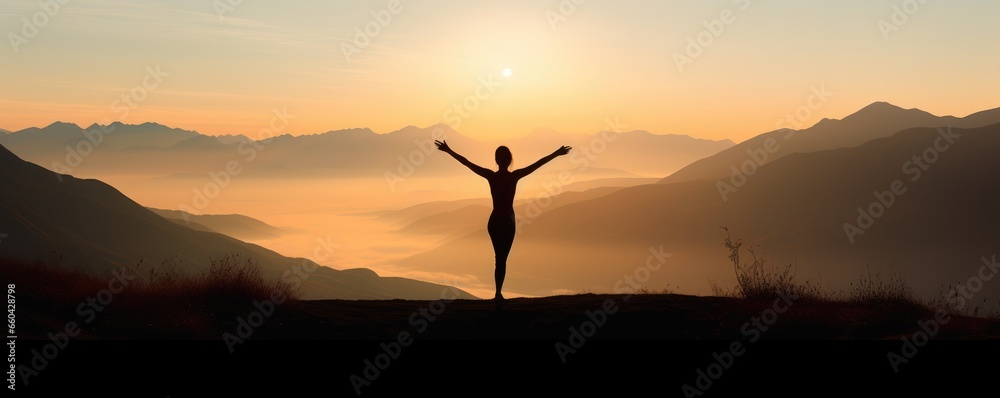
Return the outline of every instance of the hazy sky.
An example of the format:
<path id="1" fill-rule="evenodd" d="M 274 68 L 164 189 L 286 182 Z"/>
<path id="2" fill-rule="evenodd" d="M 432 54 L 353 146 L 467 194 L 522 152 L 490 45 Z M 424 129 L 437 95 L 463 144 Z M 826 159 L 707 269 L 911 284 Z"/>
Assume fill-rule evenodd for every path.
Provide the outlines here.
<path id="1" fill-rule="evenodd" d="M 447 122 L 465 134 L 483 138 L 517 137 L 543 126 L 566 132 L 595 132 L 606 128 L 605 119 L 616 118 L 629 128 L 738 141 L 774 128 L 778 119 L 806 104 L 814 90 L 834 93 L 826 102 L 812 100 L 815 111 L 802 113 L 808 126 L 825 117 L 842 117 L 873 101 L 888 101 L 904 107 L 960 116 L 1000 106 L 996 93 L 1000 91 L 1000 2 L 987 0 L 911 1 L 868 0 L 792 1 L 729 0 L 641 1 L 573 1 L 400 1 L 392 13 L 388 1 L 173 0 L 169 1 L 44 0 L 48 14 L 37 0 L 4 0 L 0 15 L 0 32 L 6 37 L 0 55 L 0 128 L 15 130 L 60 120 L 83 124 L 113 120 L 135 123 L 151 121 L 210 134 L 243 133 L 253 136 L 267 126 L 277 108 L 296 116 L 283 133 L 310 134 L 343 128 L 369 127 L 377 132 Z M 699 39 L 709 44 L 688 54 L 688 38 Z M 692 58 L 680 71 L 675 53 Z M 906 6 L 912 15 L 902 11 L 893 23 L 894 6 Z M 169 75 L 145 77 L 157 69 Z M 367 28 L 373 37 L 355 37 Z M 25 28 L 23 16 L 37 26 Z M 713 23 L 723 13 L 728 22 Z"/>

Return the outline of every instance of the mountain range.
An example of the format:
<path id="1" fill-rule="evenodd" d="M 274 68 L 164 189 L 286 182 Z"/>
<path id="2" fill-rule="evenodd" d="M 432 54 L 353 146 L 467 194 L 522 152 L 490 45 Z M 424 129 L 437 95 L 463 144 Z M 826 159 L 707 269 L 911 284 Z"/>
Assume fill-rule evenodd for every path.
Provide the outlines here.
<path id="1" fill-rule="evenodd" d="M 210 136 L 153 123 L 129 125 L 116 122 L 106 126 L 96 124 L 83 128 L 73 124 L 57 122 L 42 128 L 29 128 L 0 136 L 0 143 L 27 160 L 60 172 L 58 164 L 74 172 L 95 175 L 112 172 L 156 176 L 204 175 L 207 170 L 216 170 L 228 160 L 240 160 L 245 173 L 263 177 L 363 177 L 384 178 L 387 172 L 404 175 L 413 162 L 401 167 L 401 159 L 416 159 L 422 175 L 453 175 L 463 172 L 443 157 L 431 157 L 435 139 L 446 139 L 454 149 L 479 162 L 492 162 L 493 151 L 499 144 L 509 145 L 523 165 L 532 162 L 562 145 L 578 148 L 571 160 L 571 166 L 580 176 L 607 177 L 662 177 L 695 160 L 708 156 L 733 145 L 729 140 L 715 141 L 698 139 L 682 135 L 660 135 L 642 131 L 620 132 L 600 132 L 592 134 L 562 134 L 549 129 L 539 129 L 523 137 L 502 142 L 479 140 L 461 134 L 444 123 L 423 128 L 408 126 L 393 132 L 378 134 L 367 128 L 345 129 L 310 135 L 284 135 L 250 138 L 244 135 Z M 121 168 L 123 164 L 131 165 L 126 171 Z"/>

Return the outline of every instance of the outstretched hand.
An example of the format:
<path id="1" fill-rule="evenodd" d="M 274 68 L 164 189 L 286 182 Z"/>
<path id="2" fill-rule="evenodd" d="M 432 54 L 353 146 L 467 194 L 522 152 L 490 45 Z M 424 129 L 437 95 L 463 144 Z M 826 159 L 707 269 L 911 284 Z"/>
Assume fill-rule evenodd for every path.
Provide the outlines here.
<path id="1" fill-rule="evenodd" d="M 446 152 L 450 152 L 451 150 L 446 141 L 439 141 L 435 140 L 435 144 L 439 150 Z"/>
<path id="2" fill-rule="evenodd" d="M 572 148 L 569 146 L 562 146 L 553 153 L 557 156 L 567 155 Z"/>

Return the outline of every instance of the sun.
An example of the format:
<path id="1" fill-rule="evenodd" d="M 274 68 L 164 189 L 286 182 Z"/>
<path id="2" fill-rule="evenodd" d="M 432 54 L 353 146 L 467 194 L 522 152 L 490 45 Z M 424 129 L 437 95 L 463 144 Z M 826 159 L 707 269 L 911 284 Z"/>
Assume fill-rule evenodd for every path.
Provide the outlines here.
<path id="1" fill-rule="evenodd" d="M 511 76 L 512 72 L 510 68 L 504 68 L 502 72 L 503 76 L 505 77 L 509 77 Z"/>

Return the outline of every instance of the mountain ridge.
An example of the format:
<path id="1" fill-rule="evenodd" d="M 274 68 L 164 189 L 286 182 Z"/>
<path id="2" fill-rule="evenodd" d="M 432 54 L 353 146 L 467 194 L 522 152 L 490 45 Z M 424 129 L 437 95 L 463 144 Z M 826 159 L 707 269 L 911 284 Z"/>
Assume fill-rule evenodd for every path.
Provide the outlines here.
<path id="1" fill-rule="evenodd" d="M 379 134 L 368 128 L 352 128 L 305 135 L 281 134 L 256 140 L 243 135 L 213 136 L 152 123 L 128 125 L 115 122 L 108 126 L 93 125 L 85 134 L 77 125 L 60 123 L 42 129 L 31 128 L 0 137 L 0 143 L 26 159 L 41 165 L 66 164 L 68 157 L 84 158 L 74 170 L 78 173 L 101 176 L 125 171 L 148 176 L 203 173 L 218 167 L 220 159 L 246 158 L 243 165 L 248 174 L 283 177 L 312 176 L 382 178 L 385 171 L 396 169 L 401 157 L 425 157 L 429 160 L 421 164 L 420 171 L 426 175 L 454 175 L 462 172 L 445 159 L 430 159 L 430 154 L 436 152 L 433 141 L 443 139 L 458 151 L 471 159 L 491 158 L 496 145 L 508 145 L 522 159 L 542 157 L 557 146 L 569 145 L 579 149 L 579 153 L 571 154 L 572 162 L 562 162 L 563 169 L 576 165 L 580 168 L 619 170 L 625 175 L 660 177 L 693 161 L 734 145 L 730 140 L 705 140 L 677 134 L 659 135 L 640 130 L 620 133 L 569 134 L 556 132 L 500 141 L 467 136 L 442 123 L 421 128 L 411 125 L 391 132 Z M 612 176 L 591 173 L 595 178 Z M 156 165 L 171 165 L 169 171 Z"/>
<path id="2" fill-rule="evenodd" d="M 963 118 L 951 116 L 937 116 L 916 108 L 905 109 L 887 102 L 874 102 L 841 119 L 824 119 L 810 127 L 800 130 L 781 129 L 762 133 L 715 154 L 698 160 L 663 178 L 660 183 L 667 183 L 703 179 L 716 179 L 724 182 L 727 178 L 738 174 L 732 168 L 752 170 L 794 152 L 807 152 L 857 146 L 874 139 L 885 137 L 906 129 L 924 127 L 941 127 L 974 128 L 1000 123 L 1000 107 L 973 113 Z M 747 165 L 747 161 L 755 164 Z"/>

